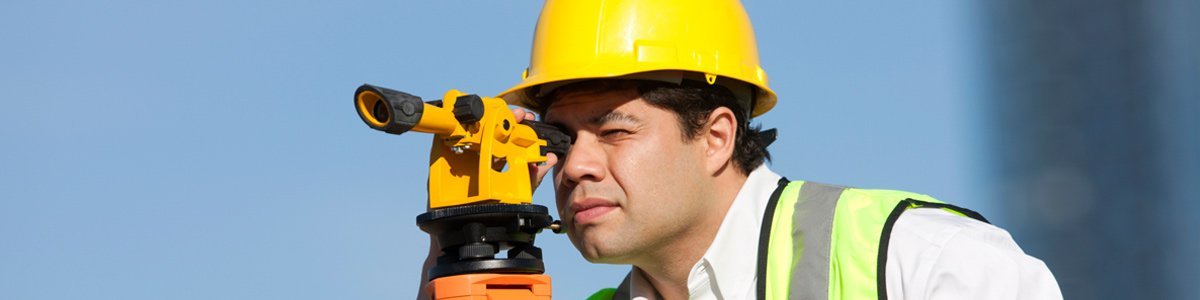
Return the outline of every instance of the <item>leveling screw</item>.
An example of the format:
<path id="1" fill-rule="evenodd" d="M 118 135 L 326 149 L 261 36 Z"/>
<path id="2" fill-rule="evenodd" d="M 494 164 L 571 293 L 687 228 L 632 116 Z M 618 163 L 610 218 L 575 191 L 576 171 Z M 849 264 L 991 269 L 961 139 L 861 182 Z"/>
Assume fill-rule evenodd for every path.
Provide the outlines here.
<path id="1" fill-rule="evenodd" d="M 561 220 L 554 220 L 547 228 L 552 230 L 554 233 L 559 234 L 564 233 L 566 229 L 566 226 L 562 225 Z"/>

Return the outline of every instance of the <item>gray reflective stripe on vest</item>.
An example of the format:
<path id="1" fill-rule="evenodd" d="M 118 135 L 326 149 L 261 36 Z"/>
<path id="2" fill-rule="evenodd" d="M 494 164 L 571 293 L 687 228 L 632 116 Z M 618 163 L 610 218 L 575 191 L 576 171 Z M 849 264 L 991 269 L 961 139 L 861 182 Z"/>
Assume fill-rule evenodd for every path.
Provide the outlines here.
<path id="1" fill-rule="evenodd" d="M 794 206 L 792 235 L 793 247 L 793 262 L 789 294 L 789 299 L 828 299 L 831 239 L 835 210 L 838 200 L 846 188 L 804 181 Z"/>

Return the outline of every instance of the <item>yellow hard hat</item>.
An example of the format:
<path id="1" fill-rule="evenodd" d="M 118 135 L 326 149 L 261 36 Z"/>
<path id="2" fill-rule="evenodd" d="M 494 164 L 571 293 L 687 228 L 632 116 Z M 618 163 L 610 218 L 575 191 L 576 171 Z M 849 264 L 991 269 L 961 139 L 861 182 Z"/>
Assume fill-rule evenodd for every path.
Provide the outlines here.
<path id="1" fill-rule="evenodd" d="M 620 1 L 550 0 L 545 3 L 536 27 L 529 66 L 522 75 L 522 82 L 498 95 L 510 104 L 533 107 L 531 90 L 581 79 L 606 78 L 660 78 L 674 74 L 680 78 L 701 78 L 709 83 L 728 87 L 746 103 L 752 116 L 758 116 L 772 108 L 778 98 L 768 86 L 767 75 L 760 65 L 753 29 L 741 3 L 735 0 L 624 0 Z"/>

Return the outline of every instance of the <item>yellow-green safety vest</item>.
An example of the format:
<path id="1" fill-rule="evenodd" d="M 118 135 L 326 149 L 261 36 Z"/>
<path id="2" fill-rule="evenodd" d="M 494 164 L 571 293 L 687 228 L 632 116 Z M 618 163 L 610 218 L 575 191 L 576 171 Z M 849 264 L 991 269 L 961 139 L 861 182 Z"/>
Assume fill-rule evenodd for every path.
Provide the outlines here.
<path id="1" fill-rule="evenodd" d="M 939 208 L 955 214 L 987 222 L 983 216 L 971 210 L 944 203 L 929 196 L 904 191 L 861 189 L 801 181 L 789 181 L 785 178 L 780 180 L 765 209 L 758 248 L 757 279 L 757 294 L 759 299 L 887 299 L 885 271 L 888 243 L 892 227 L 901 214 L 911 208 Z M 629 299 L 630 276 L 626 278 L 617 288 L 604 289 L 592 295 L 588 300 Z"/>

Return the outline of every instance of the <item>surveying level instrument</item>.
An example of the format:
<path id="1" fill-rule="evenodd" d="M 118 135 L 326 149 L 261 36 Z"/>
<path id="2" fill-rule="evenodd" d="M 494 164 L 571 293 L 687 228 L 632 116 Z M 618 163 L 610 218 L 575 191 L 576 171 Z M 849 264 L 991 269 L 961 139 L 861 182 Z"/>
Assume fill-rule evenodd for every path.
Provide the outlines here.
<path id="1" fill-rule="evenodd" d="M 429 284 L 426 288 L 433 299 L 551 299 L 551 280 L 544 272 L 541 249 L 533 245 L 536 234 L 547 228 L 562 233 L 563 226 L 553 219 L 545 206 L 532 204 L 532 175 L 528 164 L 547 162 L 546 154 L 553 152 L 563 158 L 570 145 L 570 138 L 556 127 L 533 121 L 516 119 L 504 100 L 496 98 L 485 98 L 452 90 L 445 93 L 442 100 L 424 101 L 419 97 L 395 90 L 364 84 L 355 91 L 355 107 L 360 118 L 371 128 L 394 134 L 402 134 L 413 131 L 433 134 L 428 177 L 428 211 L 417 216 L 417 225 L 436 239 L 443 252 L 428 272 Z M 501 251 L 506 251 L 504 257 L 497 257 Z"/>

